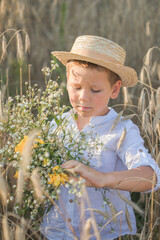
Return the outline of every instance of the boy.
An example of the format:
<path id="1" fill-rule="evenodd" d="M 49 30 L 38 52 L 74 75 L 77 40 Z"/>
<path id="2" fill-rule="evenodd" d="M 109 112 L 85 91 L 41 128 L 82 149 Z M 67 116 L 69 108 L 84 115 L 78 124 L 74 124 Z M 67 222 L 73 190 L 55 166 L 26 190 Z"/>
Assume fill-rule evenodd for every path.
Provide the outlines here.
<path id="1" fill-rule="evenodd" d="M 99 230 L 99 235 L 92 237 L 89 239 L 104 239 L 111 240 L 127 234 L 136 234 L 136 225 L 135 218 L 132 207 L 122 200 L 119 194 L 130 200 L 129 191 L 135 191 L 142 192 L 151 190 L 153 184 L 158 188 L 160 184 L 160 179 L 159 168 L 143 146 L 143 141 L 139 134 L 138 128 L 129 120 L 121 120 L 112 128 L 118 114 L 112 109 L 107 106 L 110 98 L 114 99 L 118 96 L 121 86 L 129 87 L 134 86 L 137 82 L 137 75 L 134 69 L 124 66 L 125 52 L 119 45 L 107 39 L 95 36 L 79 36 L 76 40 L 72 48 L 71 52 L 53 52 L 53 55 L 57 57 L 63 64 L 67 66 L 67 86 L 70 102 L 77 116 L 77 121 L 72 117 L 70 112 L 66 113 L 64 117 L 71 118 L 70 123 L 86 134 L 93 132 L 99 135 L 105 146 L 98 154 L 98 157 L 93 157 L 90 162 L 90 167 L 84 165 L 74 160 L 69 161 L 63 164 L 63 168 L 70 169 L 81 176 L 85 181 L 92 208 L 104 212 L 104 208 L 108 216 L 106 219 L 95 211 L 95 218 L 98 227 L 102 226 Z M 58 239 L 71 239 L 70 231 L 65 222 L 56 209 L 53 207 L 44 219 L 41 227 L 44 234 L 49 240 Z M 77 202 L 73 202 L 74 195 L 69 193 L 67 189 L 62 188 L 60 196 L 64 203 L 68 213 L 67 221 L 71 223 L 78 238 L 82 237 L 80 234 L 80 215 Z M 86 218 L 90 218 L 90 214 L 86 206 L 85 211 Z M 117 213 L 119 213 L 115 221 L 108 221 Z M 64 208 L 58 204 L 62 212 Z M 124 134 L 123 141 L 122 141 L 122 134 Z M 86 152 L 83 157 L 87 157 Z M 153 180 L 156 173 L 155 182 Z M 126 217 L 126 211 L 129 218 Z M 95 188 L 100 190 L 99 192 Z M 107 188 L 108 190 L 102 189 Z"/>

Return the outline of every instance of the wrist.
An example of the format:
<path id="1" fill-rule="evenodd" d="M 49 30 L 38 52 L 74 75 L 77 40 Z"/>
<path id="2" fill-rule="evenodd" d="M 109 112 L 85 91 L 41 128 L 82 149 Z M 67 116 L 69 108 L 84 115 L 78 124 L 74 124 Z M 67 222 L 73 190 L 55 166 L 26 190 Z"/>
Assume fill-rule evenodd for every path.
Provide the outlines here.
<path id="1" fill-rule="evenodd" d="M 105 187 L 105 183 L 104 179 L 105 177 L 105 173 L 97 171 L 97 170 L 90 168 L 86 169 L 89 170 L 85 173 L 85 177 L 84 176 L 82 173 L 81 176 L 83 177 L 88 181 L 91 183 L 92 187 L 100 188 Z"/>
<path id="2" fill-rule="evenodd" d="M 102 187 L 110 188 L 114 188 L 115 187 L 114 184 L 116 180 L 115 181 L 114 176 L 112 172 L 106 172 L 108 173 L 103 173 L 102 182 Z"/>

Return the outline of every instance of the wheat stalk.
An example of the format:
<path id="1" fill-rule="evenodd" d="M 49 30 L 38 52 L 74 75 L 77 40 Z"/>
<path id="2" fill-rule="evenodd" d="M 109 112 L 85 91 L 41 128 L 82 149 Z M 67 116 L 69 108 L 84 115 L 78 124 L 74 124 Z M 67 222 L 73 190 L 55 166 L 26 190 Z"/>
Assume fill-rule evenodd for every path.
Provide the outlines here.
<path id="1" fill-rule="evenodd" d="M 2 38 L 2 55 L 5 57 L 7 54 L 7 43 L 5 35 L 3 35 Z"/>
<path id="2" fill-rule="evenodd" d="M 34 190 L 37 197 L 39 199 L 40 199 L 42 202 L 44 198 L 43 197 L 43 191 L 41 187 L 41 182 L 40 177 L 38 171 L 38 169 L 35 169 L 32 171 L 31 180 L 33 184 Z"/>
<path id="3" fill-rule="evenodd" d="M 7 185 L 0 171 L 0 187 L 1 185 L 0 190 L 0 198 L 3 205 L 6 206 L 7 202 Z"/>
<path id="4" fill-rule="evenodd" d="M 16 35 L 17 43 L 17 57 L 19 60 L 23 60 L 24 55 L 23 46 L 22 38 L 19 32 L 18 31 Z"/>
<path id="5" fill-rule="evenodd" d="M 110 131 L 113 131 L 119 121 L 123 114 L 123 111 L 120 111 L 113 124 Z"/>
<path id="6" fill-rule="evenodd" d="M 119 139 L 117 146 L 117 151 L 119 149 L 123 142 L 125 138 L 127 132 L 125 127 Z"/>
<path id="7" fill-rule="evenodd" d="M 8 223 L 7 216 L 3 215 L 2 220 L 2 226 L 3 236 L 4 240 L 9 240 L 10 238 L 10 229 Z"/>
<path id="8" fill-rule="evenodd" d="M 16 190 L 16 201 L 17 203 L 21 203 L 23 198 L 23 192 L 24 178 L 24 174 L 22 168 L 19 168 L 18 173 L 17 187 Z"/>
<path id="9" fill-rule="evenodd" d="M 2 91 L 0 89 L 0 122 L 2 122 L 4 118 L 3 112 L 3 108 L 2 97 Z"/>
<path id="10" fill-rule="evenodd" d="M 84 240 L 82 239 L 89 240 L 90 238 L 90 234 L 92 222 L 92 218 L 88 218 L 84 226 L 83 235 L 81 239 Z"/>
<path id="11" fill-rule="evenodd" d="M 123 195 L 118 191 L 117 192 L 118 194 L 121 199 L 128 204 L 134 208 L 132 209 L 135 209 L 140 215 L 144 216 L 144 211 L 143 210 L 139 208 L 139 206 L 132 201 L 131 201 Z"/>
<path id="12" fill-rule="evenodd" d="M 28 136 L 28 138 L 22 152 L 22 157 L 21 166 L 24 172 L 26 172 L 27 168 L 30 166 L 30 162 L 32 154 L 32 151 L 33 143 L 36 137 L 36 136 L 41 132 L 37 130 L 33 130 Z"/>
<path id="13" fill-rule="evenodd" d="M 28 53 L 26 52 L 30 53 L 31 44 L 30 43 L 30 39 L 27 33 L 25 35 L 25 53 Z"/>
<path id="14" fill-rule="evenodd" d="M 90 213 L 92 220 L 92 225 L 96 239 L 99 240 L 100 240 L 100 236 L 97 226 L 93 211 L 92 210 L 91 205 L 87 192 L 85 185 L 82 185 L 82 194 L 90 209 Z"/>

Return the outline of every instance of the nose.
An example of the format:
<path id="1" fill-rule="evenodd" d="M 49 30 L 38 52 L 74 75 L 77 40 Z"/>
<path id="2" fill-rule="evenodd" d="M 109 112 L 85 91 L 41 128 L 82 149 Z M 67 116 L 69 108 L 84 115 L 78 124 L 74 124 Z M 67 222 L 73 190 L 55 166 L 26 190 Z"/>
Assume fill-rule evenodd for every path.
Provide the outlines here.
<path id="1" fill-rule="evenodd" d="M 90 98 L 89 93 L 87 90 L 83 89 L 81 89 L 79 95 L 79 100 L 82 101 L 87 101 L 85 102 L 89 101 Z"/>

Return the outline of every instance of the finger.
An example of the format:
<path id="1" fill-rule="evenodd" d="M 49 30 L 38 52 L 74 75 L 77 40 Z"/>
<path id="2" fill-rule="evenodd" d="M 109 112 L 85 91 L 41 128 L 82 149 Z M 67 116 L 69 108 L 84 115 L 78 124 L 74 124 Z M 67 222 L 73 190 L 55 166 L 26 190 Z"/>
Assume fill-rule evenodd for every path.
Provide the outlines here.
<path id="1" fill-rule="evenodd" d="M 66 172 L 73 174 L 75 174 L 74 169 L 75 168 L 69 169 L 67 169 L 65 167 L 64 171 L 66 169 Z"/>
<path id="2" fill-rule="evenodd" d="M 61 164 L 62 168 L 67 168 L 65 169 L 72 168 L 73 168 L 79 165 L 80 163 L 74 160 L 71 160 L 67 162 L 62 164 L 62 166 Z"/>

